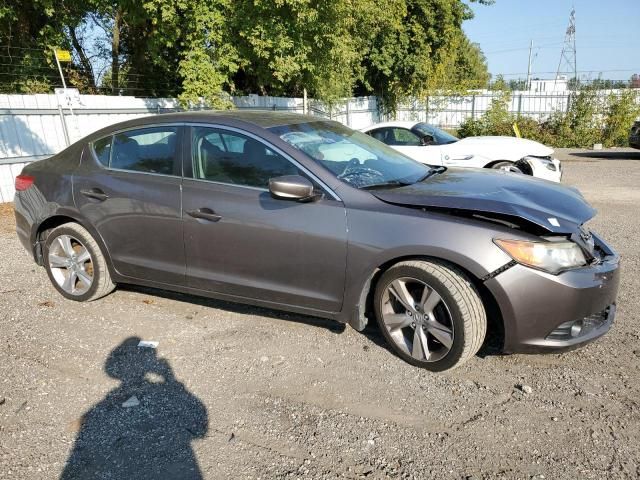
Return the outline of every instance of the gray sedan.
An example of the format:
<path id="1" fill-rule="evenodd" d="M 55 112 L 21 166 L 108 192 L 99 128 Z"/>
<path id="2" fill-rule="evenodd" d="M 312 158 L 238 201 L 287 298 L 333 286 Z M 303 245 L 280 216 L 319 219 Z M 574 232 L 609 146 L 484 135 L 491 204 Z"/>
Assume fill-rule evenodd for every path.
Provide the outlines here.
<path id="1" fill-rule="evenodd" d="M 181 113 L 136 119 L 100 130 L 50 158 L 28 165 L 16 180 L 16 215 L 18 236 L 37 264 L 44 266 L 54 287 L 68 300 L 91 301 L 110 293 L 118 283 L 137 284 L 331 318 L 361 330 L 374 319 L 394 351 L 409 363 L 435 371 L 453 368 L 475 355 L 485 341 L 499 342 L 505 352 L 557 351 L 581 345 L 604 334 L 613 323 L 619 279 L 619 256 L 584 225 L 595 213 L 576 189 L 503 171 L 431 167 L 412 160 L 371 137 L 333 122 L 306 116 L 253 111 Z"/>

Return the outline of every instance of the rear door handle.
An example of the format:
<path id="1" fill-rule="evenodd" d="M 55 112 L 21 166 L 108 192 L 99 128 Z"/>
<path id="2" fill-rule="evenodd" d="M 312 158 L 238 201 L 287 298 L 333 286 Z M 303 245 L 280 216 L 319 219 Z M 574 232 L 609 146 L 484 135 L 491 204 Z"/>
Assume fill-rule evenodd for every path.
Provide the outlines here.
<path id="1" fill-rule="evenodd" d="M 217 214 L 209 208 L 200 208 L 196 210 L 190 210 L 185 213 L 194 218 L 201 219 L 213 222 L 217 222 L 223 217 Z"/>
<path id="2" fill-rule="evenodd" d="M 94 188 L 90 189 L 84 189 L 80 190 L 80 193 L 85 196 L 99 201 L 103 201 L 109 198 L 110 197 L 101 190 L 102 189 L 97 188 Z"/>

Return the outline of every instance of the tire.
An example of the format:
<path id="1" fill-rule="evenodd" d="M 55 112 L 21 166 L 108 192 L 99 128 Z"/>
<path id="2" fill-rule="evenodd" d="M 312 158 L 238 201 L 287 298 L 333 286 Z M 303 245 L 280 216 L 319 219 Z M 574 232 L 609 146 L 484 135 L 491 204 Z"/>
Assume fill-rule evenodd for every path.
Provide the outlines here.
<path id="1" fill-rule="evenodd" d="M 111 279 L 105 258 L 96 242 L 88 231 L 78 223 L 67 223 L 54 228 L 46 239 L 44 246 L 44 265 L 51 282 L 58 292 L 67 299 L 84 302 L 96 300 L 110 293 L 115 289 L 115 285 Z"/>
<path id="2" fill-rule="evenodd" d="M 504 170 L 517 173 L 523 173 L 521 169 L 516 166 L 513 162 L 507 161 L 500 161 L 490 166 L 490 168 L 498 170 Z"/>
<path id="3" fill-rule="evenodd" d="M 388 269 L 377 282 L 374 299 L 375 316 L 383 335 L 395 353 L 410 364 L 434 371 L 444 371 L 458 367 L 476 354 L 483 343 L 487 329 L 486 313 L 478 291 L 464 273 L 453 266 L 435 260 L 401 262 Z M 412 301 L 412 311 L 404 306 Z"/>

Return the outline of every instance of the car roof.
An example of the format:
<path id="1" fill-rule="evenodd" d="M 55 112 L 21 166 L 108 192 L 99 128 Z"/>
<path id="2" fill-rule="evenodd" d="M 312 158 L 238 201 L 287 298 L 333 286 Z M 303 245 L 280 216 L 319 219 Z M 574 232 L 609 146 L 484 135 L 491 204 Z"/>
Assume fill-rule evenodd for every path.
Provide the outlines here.
<path id="1" fill-rule="evenodd" d="M 374 124 L 362 129 L 362 131 L 367 131 L 379 128 L 390 127 L 398 127 L 410 129 L 414 127 L 417 124 L 423 122 L 409 121 L 388 121 L 390 122 L 385 122 Z"/>
<path id="2" fill-rule="evenodd" d="M 268 110 L 239 110 L 238 109 L 218 111 L 213 110 L 195 111 L 156 115 L 152 117 L 155 122 L 162 121 L 185 121 L 183 122 L 195 121 L 199 122 L 208 121 L 238 120 L 253 124 L 264 128 L 268 128 L 278 126 L 305 123 L 326 119 L 290 112 L 280 112 Z"/>
<path id="3" fill-rule="evenodd" d="M 264 128 L 322 121 L 331 121 L 321 117 L 317 117 L 289 112 L 280 112 L 255 109 L 257 110 L 226 110 L 222 111 L 208 110 L 194 111 L 149 115 L 110 125 L 91 134 L 86 138 L 97 138 L 121 130 L 165 123 L 187 123 L 191 122 L 198 123 L 215 123 L 232 126 L 245 126 L 250 125 L 254 127 Z"/>

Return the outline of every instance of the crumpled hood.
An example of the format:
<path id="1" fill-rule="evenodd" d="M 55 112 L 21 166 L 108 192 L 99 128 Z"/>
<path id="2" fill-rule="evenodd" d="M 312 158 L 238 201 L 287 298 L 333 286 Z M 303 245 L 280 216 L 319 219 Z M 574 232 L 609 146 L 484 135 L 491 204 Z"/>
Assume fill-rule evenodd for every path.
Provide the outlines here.
<path id="1" fill-rule="evenodd" d="M 447 146 L 457 154 L 468 154 L 479 155 L 494 160 L 507 160 L 516 161 L 528 155 L 545 157 L 553 154 L 553 149 L 538 142 L 522 138 L 503 136 L 487 136 L 483 137 L 467 137 Z"/>
<path id="2" fill-rule="evenodd" d="M 380 200 L 399 205 L 443 209 L 451 209 L 483 214 L 495 214 L 512 218 L 518 218 L 534 224 L 551 233 L 573 234 L 579 226 L 594 216 L 596 212 L 586 201 L 577 189 L 519 174 L 502 171 L 479 169 L 449 169 L 444 172 L 433 176 L 420 183 L 397 188 L 370 191 Z"/>

